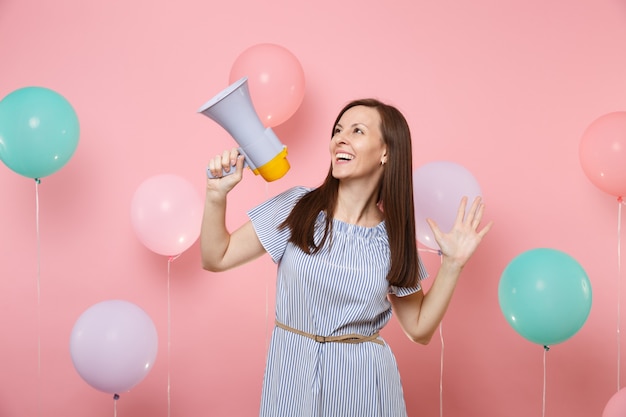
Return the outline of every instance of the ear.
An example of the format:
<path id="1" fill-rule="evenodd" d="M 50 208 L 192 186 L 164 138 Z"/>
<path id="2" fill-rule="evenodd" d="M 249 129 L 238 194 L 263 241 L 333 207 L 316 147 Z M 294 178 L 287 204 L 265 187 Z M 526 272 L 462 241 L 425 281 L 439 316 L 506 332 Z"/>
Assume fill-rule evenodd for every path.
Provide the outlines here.
<path id="1" fill-rule="evenodd" d="M 387 160 L 387 152 L 386 149 L 381 157 L 381 165 L 382 165 L 386 164 Z"/>

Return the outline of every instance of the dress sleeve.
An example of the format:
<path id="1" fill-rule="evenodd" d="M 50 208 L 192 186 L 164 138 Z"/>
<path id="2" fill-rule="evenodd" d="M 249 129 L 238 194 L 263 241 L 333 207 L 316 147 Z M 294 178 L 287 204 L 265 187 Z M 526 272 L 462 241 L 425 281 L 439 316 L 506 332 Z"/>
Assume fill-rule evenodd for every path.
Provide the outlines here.
<path id="1" fill-rule="evenodd" d="M 425 267 L 420 258 L 418 258 L 418 282 L 416 286 L 410 287 L 406 287 L 390 286 L 389 293 L 401 297 L 407 296 L 421 290 L 421 281 L 428 278 L 428 273 Z"/>
<path id="2" fill-rule="evenodd" d="M 311 189 L 304 187 L 293 187 L 251 209 L 248 214 L 258 237 L 262 245 L 269 254 L 274 262 L 278 263 L 281 259 L 290 237 L 290 231 L 288 228 L 280 229 L 278 227 L 288 216 L 299 199 Z"/>

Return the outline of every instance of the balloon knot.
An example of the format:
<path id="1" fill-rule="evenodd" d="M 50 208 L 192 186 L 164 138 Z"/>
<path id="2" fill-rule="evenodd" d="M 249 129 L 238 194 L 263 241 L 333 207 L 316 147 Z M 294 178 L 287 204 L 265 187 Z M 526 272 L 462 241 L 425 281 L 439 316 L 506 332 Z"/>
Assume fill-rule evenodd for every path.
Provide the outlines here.
<path id="1" fill-rule="evenodd" d="M 619 202 L 617 203 L 621 203 L 623 202 L 623 198 L 622 196 L 618 196 L 617 200 Z"/>
<path id="2" fill-rule="evenodd" d="M 546 345 L 543 346 L 546 352 L 550 350 L 550 347 Z"/>
<path id="3" fill-rule="evenodd" d="M 41 179 L 39 178 L 35 178 L 35 180 L 36 184 L 40 184 L 41 183 Z"/>
<path id="4" fill-rule="evenodd" d="M 118 393 L 114 394 L 113 399 L 116 400 L 117 400 L 121 397 L 117 394 Z"/>
<path id="5" fill-rule="evenodd" d="M 438 256 L 442 256 L 443 254 L 440 248 L 439 250 L 438 248 L 437 252 Z"/>

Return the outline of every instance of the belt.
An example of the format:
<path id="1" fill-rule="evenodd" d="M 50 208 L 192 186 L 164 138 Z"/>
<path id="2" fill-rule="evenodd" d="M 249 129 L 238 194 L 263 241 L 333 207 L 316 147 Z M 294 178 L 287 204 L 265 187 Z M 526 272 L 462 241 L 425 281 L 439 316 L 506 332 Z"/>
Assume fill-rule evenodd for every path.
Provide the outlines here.
<path id="1" fill-rule="evenodd" d="M 384 346 L 385 344 L 382 340 L 378 339 L 379 335 L 379 331 L 370 336 L 367 336 L 359 334 L 348 334 L 336 336 L 322 336 L 309 333 L 296 329 L 276 321 L 275 323 L 277 327 L 296 334 L 309 338 L 319 343 L 333 342 L 355 344 L 366 342 L 373 342 Z"/>

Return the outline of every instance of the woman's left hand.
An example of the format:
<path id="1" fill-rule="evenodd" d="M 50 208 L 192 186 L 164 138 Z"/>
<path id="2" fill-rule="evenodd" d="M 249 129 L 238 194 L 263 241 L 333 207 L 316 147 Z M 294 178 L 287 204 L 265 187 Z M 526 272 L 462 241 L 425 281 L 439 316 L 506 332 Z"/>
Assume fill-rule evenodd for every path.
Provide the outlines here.
<path id="1" fill-rule="evenodd" d="M 484 204 L 481 198 L 477 196 L 466 215 L 466 208 L 468 201 L 468 197 L 463 197 L 461 201 L 453 227 L 448 233 L 443 233 L 432 219 L 426 219 L 440 248 L 442 256 L 459 268 L 463 267 L 471 257 L 477 248 L 483 238 L 491 228 L 493 223 L 491 221 L 479 231 L 479 227 L 484 213 Z"/>

